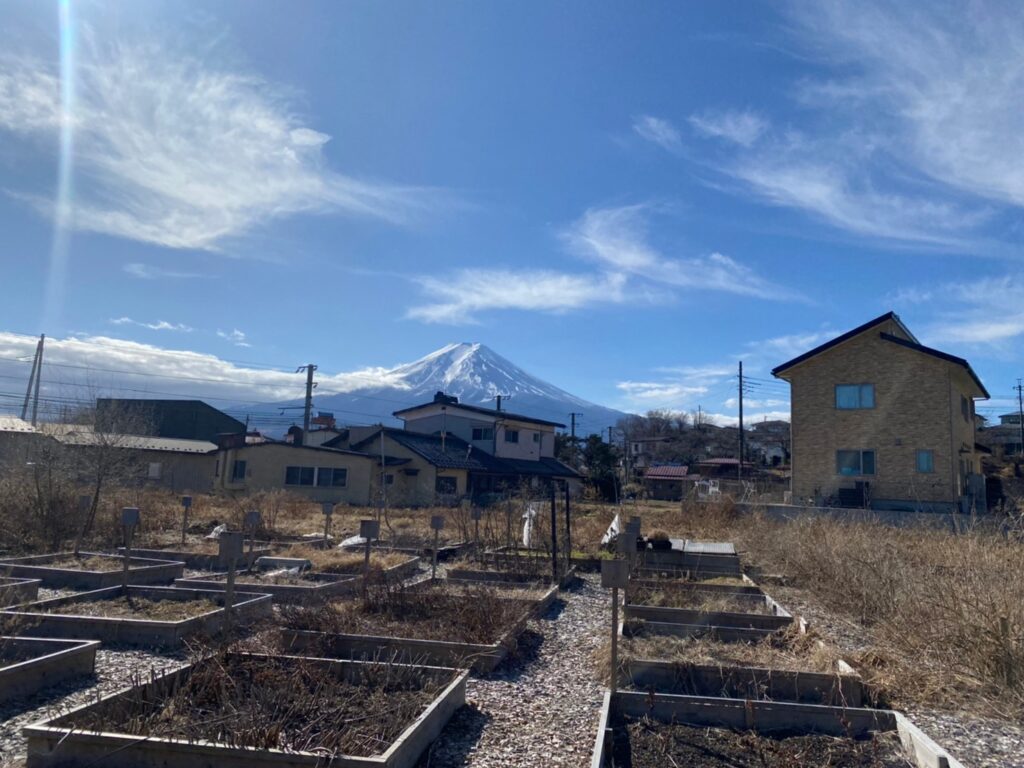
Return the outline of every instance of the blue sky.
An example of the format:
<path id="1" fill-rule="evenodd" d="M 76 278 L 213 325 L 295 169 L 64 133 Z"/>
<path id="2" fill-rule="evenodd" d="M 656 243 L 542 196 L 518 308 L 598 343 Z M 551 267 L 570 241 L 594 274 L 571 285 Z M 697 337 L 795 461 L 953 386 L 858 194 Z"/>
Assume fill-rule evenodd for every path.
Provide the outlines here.
<path id="1" fill-rule="evenodd" d="M 994 396 L 992 409 L 1007 410 L 1021 366 L 1021 206 L 1024 202 L 1024 58 L 1024 10 L 1018 4 L 534 2 L 69 2 L 0 0 L 0 257 L 3 263 L 0 354 L 25 355 L 27 334 L 47 333 L 83 362 L 246 378 L 259 390 L 262 371 L 315 361 L 341 387 L 346 373 L 406 362 L 453 341 L 481 341 L 536 375 L 590 400 L 629 410 L 666 407 L 731 415 L 734 364 L 767 381 L 769 368 L 837 333 L 893 308 L 923 341 L 969 358 Z M 785 413 L 786 388 L 772 381 L 752 396 L 754 415 Z M 190 363 L 162 350 L 189 350 Z"/>

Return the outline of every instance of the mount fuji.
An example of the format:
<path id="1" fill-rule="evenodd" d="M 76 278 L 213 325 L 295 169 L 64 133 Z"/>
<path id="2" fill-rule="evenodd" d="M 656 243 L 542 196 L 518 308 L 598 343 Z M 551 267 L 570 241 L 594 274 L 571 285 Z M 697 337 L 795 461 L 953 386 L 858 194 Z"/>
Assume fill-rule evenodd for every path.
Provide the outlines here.
<path id="1" fill-rule="evenodd" d="M 497 396 L 502 395 L 501 410 L 569 425 L 571 412 L 577 413 L 577 435 L 598 434 L 627 414 L 593 403 L 573 395 L 528 373 L 481 343 L 454 343 L 437 350 L 416 361 L 391 368 L 374 369 L 351 375 L 353 382 L 340 392 L 331 391 L 335 381 L 325 381 L 314 391 L 313 414 L 331 412 L 339 424 L 398 423 L 392 414 L 396 410 L 430 401 L 438 390 L 457 397 L 461 403 L 494 408 Z M 250 417 L 250 425 L 271 432 L 281 432 L 285 423 L 301 423 L 301 399 L 272 404 L 230 409 L 234 413 L 245 411 Z"/>

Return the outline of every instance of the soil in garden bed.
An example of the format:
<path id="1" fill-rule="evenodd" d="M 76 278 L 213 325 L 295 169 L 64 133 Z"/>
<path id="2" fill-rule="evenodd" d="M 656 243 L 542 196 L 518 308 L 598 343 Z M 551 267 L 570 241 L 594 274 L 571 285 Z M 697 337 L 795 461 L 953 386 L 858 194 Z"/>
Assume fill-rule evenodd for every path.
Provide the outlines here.
<path id="1" fill-rule="evenodd" d="M 232 747 L 278 748 L 287 752 L 314 751 L 327 759 L 336 755 L 368 756 L 382 753 L 426 708 L 450 680 L 434 681 L 415 668 L 387 665 L 367 665 L 355 681 L 344 681 L 337 667 L 307 659 L 228 655 L 201 661 L 175 693 L 154 706 L 138 699 L 125 701 L 110 712 L 79 712 L 69 724 L 78 729 L 112 731 L 142 736 L 208 740 Z"/>
<path id="2" fill-rule="evenodd" d="M 65 555 L 48 562 L 34 563 L 30 564 L 40 567 L 67 570 L 75 570 L 97 572 L 108 572 L 121 571 L 124 567 L 123 558 L 117 557 L 102 557 L 85 555 L 77 558 L 73 555 Z M 129 562 L 130 567 L 139 567 L 143 565 L 133 560 Z"/>
<path id="3" fill-rule="evenodd" d="M 639 605 L 688 609 L 709 613 L 718 612 L 741 613 L 770 615 L 765 600 L 759 596 L 743 597 L 718 593 L 670 588 L 662 589 L 644 587 L 630 590 L 630 603 Z"/>
<path id="4" fill-rule="evenodd" d="M 743 642 L 725 643 L 701 637 L 645 636 L 621 638 L 620 659 L 645 659 L 705 665 L 747 666 L 797 672 L 835 673 L 838 653 L 828 646 L 820 645 L 818 637 L 810 632 L 802 634 L 794 629 L 768 635 L 759 642 L 747 643 Z"/>
<path id="5" fill-rule="evenodd" d="M 375 588 L 370 590 L 365 598 L 311 607 L 295 606 L 281 606 L 281 621 L 289 629 L 325 632 L 332 634 L 352 634 L 410 638 L 479 644 L 495 644 L 521 618 L 531 605 L 531 601 L 520 599 L 499 599 L 497 589 L 475 586 L 456 591 L 439 588 L 424 590 Z"/>
<path id="6" fill-rule="evenodd" d="M 621 727 L 616 729 L 614 743 L 615 765 L 636 768 L 662 768 L 673 765 L 695 768 L 798 768 L 804 766 L 819 768 L 911 768 L 912 764 L 903 754 L 898 737 L 893 733 L 879 733 L 865 739 L 856 739 L 818 735 L 793 735 L 786 737 L 769 737 L 750 732 L 738 732 L 725 729 L 660 723 L 644 718 L 626 718 Z"/>
<path id="7" fill-rule="evenodd" d="M 752 583 L 739 577 L 727 576 L 718 576 L 701 579 L 686 579 L 673 575 L 668 571 L 659 572 L 655 569 L 640 567 L 639 578 L 654 580 L 663 580 L 667 586 L 699 587 L 703 585 L 720 586 L 749 587 Z"/>
<path id="8" fill-rule="evenodd" d="M 130 602 L 125 596 L 113 598 L 71 602 L 43 609 L 32 609 L 33 611 L 51 614 L 114 618 L 127 618 L 173 622 L 186 620 L 214 610 L 220 606 L 212 601 L 203 599 L 189 600 L 178 600 L 174 599 L 154 600 L 138 597 L 132 597 Z"/>

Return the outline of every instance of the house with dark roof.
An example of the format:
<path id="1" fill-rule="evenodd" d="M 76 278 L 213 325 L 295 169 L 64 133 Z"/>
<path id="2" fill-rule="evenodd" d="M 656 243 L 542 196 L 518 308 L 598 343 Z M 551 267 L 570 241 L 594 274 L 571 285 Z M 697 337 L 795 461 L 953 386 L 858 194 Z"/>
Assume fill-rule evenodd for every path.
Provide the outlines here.
<path id="1" fill-rule="evenodd" d="M 325 446 L 344 445 L 373 457 L 384 483 L 389 503 L 406 506 L 420 506 L 448 502 L 460 498 L 479 498 L 508 489 L 517 489 L 523 485 L 536 488 L 555 480 L 570 480 L 579 478 L 577 473 L 551 456 L 525 459 L 496 456 L 455 434 L 444 432 L 433 434 L 386 427 L 351 428 L 349 435 L 328 442 Z"/>
<path id="2" fill-rule="evenodd" d="M 975 441 L 975 401 L 990 396 L 967 360 L 921 344 L 895 313 L 889 312 L 800 355 L 772 370 L 773 375 L 790 383 L 791 390 L 792 498 L 806 503 L 891 509 L 985 511 L 985 495 L 980 463 L 981 447 Z"/>

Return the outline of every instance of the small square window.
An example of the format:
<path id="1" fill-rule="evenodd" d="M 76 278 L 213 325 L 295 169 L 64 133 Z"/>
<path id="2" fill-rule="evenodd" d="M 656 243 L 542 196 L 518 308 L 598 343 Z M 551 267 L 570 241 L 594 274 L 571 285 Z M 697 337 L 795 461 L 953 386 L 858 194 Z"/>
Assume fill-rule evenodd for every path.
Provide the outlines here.
<path id="1" fill-rule="evenodd" d="M 874 384 L 844 384 L 835 386 L 835 408 L 844 410 L 863 409 L 875 408 L 874 388 Z"/>
<path id="2" fill-rule="evenodd" d="M 247 462 L 246 460 L 234 460 L 232 467 L 232 475 L 231 477 L 232 481 L 240 481 L 244 480 L 246 476 Z"/>
<path id="3" fill-rule="evenodd" d="M 152 480 L 158 480 L 161 478 L 162 470 L 162 466 L 160 462 L 151 462 L 148 467 L 148 478 Z"/>
<path id="4" fill-rule="evenodd" d="M 540 443 L 541 439 L 541 436 L 539 432 L 534 432 L 533 435 L 533 442 L 536 443 Z"/>
<path id="5" fill-rule="evenodd" d="M 474 427 L 472 430 L 472 441 L 487 441 L 492 440 L 494 435 L 493 428 Z"/>
<path id="6" fill-rule="evenodd" d="M 505 430 L 504 435 L 505 442 L 510 443 L 519 443 L 519 434 L 518 430 Z"/>
<path id="7" fill-rule="evenodd" d="M 838 474 L 846 476 L 875 475 L 875 452 L 871 450 L 838 450 L 836 454 L 836 470 Z"/>

